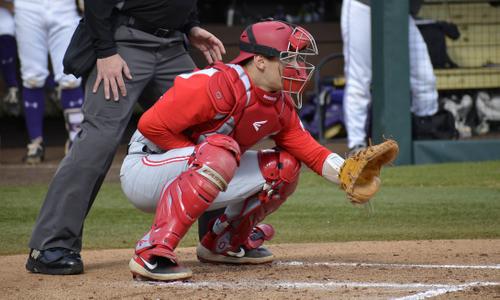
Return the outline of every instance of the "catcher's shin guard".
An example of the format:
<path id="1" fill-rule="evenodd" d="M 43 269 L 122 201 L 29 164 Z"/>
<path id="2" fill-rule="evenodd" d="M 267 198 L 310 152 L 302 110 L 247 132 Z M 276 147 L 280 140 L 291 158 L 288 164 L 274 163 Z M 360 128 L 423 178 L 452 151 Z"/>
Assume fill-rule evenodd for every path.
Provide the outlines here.
<path id="1" fill-rule="evenodd" d="M 202 213 L 209 207 L 220 191 L 226 190 L 228 184 L 234 175 L 239 162 L 240 152 L 238 144 L 231 138 L 223 135 L 212 135 L 205 142 L 195 147 L 189 168 L 170 183 L 163 193 L 157 208 L 152 228 L 136 245 L 136 254 L 147 255 L 163 256 L 175 261 L 173 251 L 191 226 Z"/>
<path id="2" fill-rule="evenodd" d="M 263 263 L 269 261 L 269 256 L 266 260 L 249 258 L 244 254 L 254 249 L 258 250 L 265 240 L 270 240 L 274 234 L 272 226 L 265 224 L 256 225 L 283 204 L 290 195 L 295 191 L 298 181 L 301 163 L 290 154 L 284 151 L 261 151 L 259 155 L 259 165 L 266 182 L 262 191 L 253 196 L 246 199 L 239 214 L 235 216 L 222 215 L 212 222 L 211 230 L 204 236 L 197 250 L 199 260 L 206 261 L 232 263 Z"/>

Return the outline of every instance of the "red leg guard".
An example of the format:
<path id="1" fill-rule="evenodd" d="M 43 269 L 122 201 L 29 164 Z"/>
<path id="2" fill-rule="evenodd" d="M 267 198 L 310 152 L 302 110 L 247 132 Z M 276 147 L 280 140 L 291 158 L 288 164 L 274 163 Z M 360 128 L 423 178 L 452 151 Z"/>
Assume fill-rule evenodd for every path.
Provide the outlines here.
<path id="1" fill-rule="evenodd" d="M 289 196 L 294 192 L 298 183 L 300 171 L 300 162 L 287 152 L 283 151 L 261 151 L 259 154 L 259 163 L 261 171 L 266 181 L 263 191 L 247 199 L 239 216 L 230 220 L 226 215 L 223 215 L 213 222 L 212 229 L 206 234 L 201 243 L 207 248 L 218 253 L 223 253 L 228 251 L 235 252 L 242 246 L 248 249 L 254 249 L 260 246 L 265 240 L 269 240 L 274 235 L 274 231 L 270 225 L 255 226 L 284 203 Z M 257 200 L 258 205 L 254 205 Z M 252 204 L 252 208 L 247 207 Z"/>
<path id="2" fill-rule="evenodd" d="M 136 254 L 142 253 L 148 250 L 144 255 L 165 256 L 175 261 L 174 250 L 188 230 L 201 214 L 206 210 L 221 191 L 226 189 L 236 170 L 240 155 L 237 143 L 229 137 L 221 135 L 212 135 L 204 142 L 196 147 L 191 160 L 189 169 L 184 172 L 169 184 L 165 190 L 158 204 L 153 225 L 150 231 L 137 243 Z"/>

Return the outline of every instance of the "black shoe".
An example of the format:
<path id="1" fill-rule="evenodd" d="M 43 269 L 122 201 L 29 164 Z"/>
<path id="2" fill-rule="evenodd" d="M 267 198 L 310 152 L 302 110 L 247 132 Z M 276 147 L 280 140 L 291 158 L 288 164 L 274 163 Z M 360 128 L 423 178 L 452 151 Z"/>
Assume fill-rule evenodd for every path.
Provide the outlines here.
<path id="1" fill-rule="evenodd" d="M 196 252 L 198 260 L 202 262 L 214 263 L 233 264 L 260 264 L 269 263 L 274 260 L 274 256 L 267 248 L 263 247 L 259 247 L 255 249 L 247 250 L 240 248 L 240 252 L 231 252 L 229 251 L 225 253 L 216 253 L 207 249 L 204 245 L 200 243 L 197 247 Z"/>
<path id="2" fill-rule="evenodd" d="M 83 273 L 83 263 L 80 254 L 71 250 L 63 248 L 49 248 L 51 249 L 43 250 L 31 249 L 29 257 L 26 264 L 26 269 L 33 273 L 38 273 L 54 275 L 66 275 L 79 274 Z"/>

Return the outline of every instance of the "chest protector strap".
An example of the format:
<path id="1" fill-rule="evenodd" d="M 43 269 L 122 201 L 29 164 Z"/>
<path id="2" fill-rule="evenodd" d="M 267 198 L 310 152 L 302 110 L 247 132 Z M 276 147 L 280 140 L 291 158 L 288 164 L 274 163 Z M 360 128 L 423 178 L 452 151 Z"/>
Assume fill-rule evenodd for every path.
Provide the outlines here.
<path id="1" fill-rule="evenodd" d="M 207 88 L 210 99 L 214 107 L 218 113 L 214 120 L 194 127 L 192 131 L 197 133 L 191 138 L 198 143 L 203 142 L 207 136 L 217 133 L 229 135 L 234 130 L 236 119 L 238 119 L 245 107 L 249 105 L 251 97 L 251 83 L 249 78 L 241 66 L 232 64 L 228 65 L 221 63 L 216 63 L 213 68 L 219 70 L 209 80 Z"/>

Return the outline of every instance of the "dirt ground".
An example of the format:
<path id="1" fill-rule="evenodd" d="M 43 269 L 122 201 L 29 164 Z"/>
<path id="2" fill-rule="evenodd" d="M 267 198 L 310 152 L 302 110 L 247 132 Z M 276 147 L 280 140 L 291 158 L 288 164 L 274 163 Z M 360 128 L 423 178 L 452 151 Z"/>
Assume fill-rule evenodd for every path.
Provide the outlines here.
<path id="1" fill-rule="evenodd" d="M 275 255 L 274 263 L 257 266 L 238 266 L 203 264 L 197 261 L 194 248 L 178 248 L 179 259 L 193 270 L 193 277 L 188 281 L 168 283 L 134 281 L 128 269 L 128 261 L 132 254 L 132 249 L 120 250 L 83 251 L 82 255 L 85 265 L 85 274 L 73 276 L 53 276 L 30 274 L 24 268 L 27 255 L 0 256 L 1 273 L 0 278 L 0 299 L 333 299 L 350 299 L 354 298 L 371 299 L 421 299 L 429 297 L 440 299 L 500 299 L 500 240 L 435 240 L 431 241 L 352 242 L 315 244 L 271 244 L 270 248 Z M 19 164 L 24 149 L 2 149 L 0 157 L 0 185 L 14 185 L 48 184 L 63 154 L 62 148 L 48 147 L 46 163 L 35 167 Z M 108 182 L 117 182 L 120 162 L 125 152 L 125 147 L 121 147 L 106 180 Z"/>
<path id="2" fill-rule="evenodd" d="M 332 299 L 365 298 L 374 299 L 421 299 L 428 296 L 435 296 L 439 299 L 489 299 L 500 298 L 500 240 L 435 240 L 431 241 L 360 242 L 316 244 L 293 244 L 271 245 L 270 249 L 274 252 L 276 259 L 273 263 L 259 266 L 239 266 L 204 264 L 197 261 L 194 248 L 182 248 L 177 251 L 181 261 L 193 270 L 193 277 L 188 281 L 168 283 L 134 281 L 128 269 L 128 261 L 132 254 L 132 250 L 83 251 L 82 256 L 85 263 L 85 274 L 72 276 L 54 276 L 30 274 L 23 268 L 27 255 L 0 256 L 2 268 L 0 287 L 2 299 Z"/>

